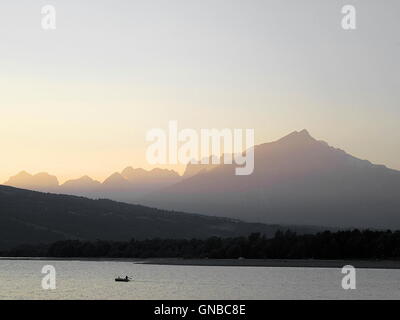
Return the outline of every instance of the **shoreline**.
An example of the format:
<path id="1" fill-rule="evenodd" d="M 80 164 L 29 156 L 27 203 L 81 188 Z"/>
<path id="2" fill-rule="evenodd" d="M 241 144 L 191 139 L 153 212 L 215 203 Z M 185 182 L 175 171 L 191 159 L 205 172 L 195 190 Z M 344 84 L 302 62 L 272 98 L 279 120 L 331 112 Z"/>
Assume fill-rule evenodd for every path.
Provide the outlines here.
<path id="1" fill-rule="evenodd" d="M 12 260 L 15 261 L 68 261 L 119 262 L 129 262 L 137 264 L 158 265 L 202 266 L 240 267 L 280 267 L 303 268 L 341 268 L 346 265 L 350 265 L 356 268 L 383 269 L 400 269 L 400 260 L 325 260 L 303 259 L 194 259 L 172 258 L 148 258 L 144 259 L 134 258 L 65 258 L 43 257 L 0 257 L 0 261 Z"/>

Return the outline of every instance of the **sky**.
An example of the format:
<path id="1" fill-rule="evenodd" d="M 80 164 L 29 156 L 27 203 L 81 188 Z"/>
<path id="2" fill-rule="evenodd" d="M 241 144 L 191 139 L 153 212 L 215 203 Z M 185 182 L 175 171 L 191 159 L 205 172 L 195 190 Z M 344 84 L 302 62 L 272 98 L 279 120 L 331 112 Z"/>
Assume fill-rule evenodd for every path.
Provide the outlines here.
<path id="1" fill-rule="evenodd" d="M 102 180 L 112 173 L 128 166 L 151 168 L 144 155 L 149 143 L 145 140 L 146 132 L 153 128 L 167 128 L 169 120 L 177 120 L 180 129 L 225 128 L 254 128 L 256 144 L 273 141 L 295 130 L 307 129 L 312 136 L 344 150 L 357 157 L 400 170 L 400 135 L 399 131 L 400 107 L 400 34 L 400 1 L 354 0 L 350 1 L 292 0 L 139 0 L 55 1 L 1 0 L 0 5 L 0 183 L 23 169 L 33 173 L 45 171 L 58 176 L 61 181 L 86 175 Z M 341 27 L 342 7 L 350 3 L 356 8 L 357 30 L 345 30 Z M 56 30 L 42 30 L 41 25 L 41 7 L 49 4 L 56 8 Z"/>

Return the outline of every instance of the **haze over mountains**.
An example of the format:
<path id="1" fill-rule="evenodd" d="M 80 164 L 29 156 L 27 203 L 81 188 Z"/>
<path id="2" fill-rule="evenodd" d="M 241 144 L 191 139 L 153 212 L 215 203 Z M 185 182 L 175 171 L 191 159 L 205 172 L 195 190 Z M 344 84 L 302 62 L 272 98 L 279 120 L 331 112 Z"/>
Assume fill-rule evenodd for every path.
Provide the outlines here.
<path id="1" fill-rule="evenodd" d="M 25 189 L 40 191 L 51 192 L 56 191 L 59 186 L 58 178 L 49 174 L 44 172 L 33 175 L 25 171 L 23 171 L 12 177 L 4 183 L 6 185 L 24 188 Z"/>
<path id="2" fill-rule="evenodd" d="M 262 144 L 255 147 L 255 170 L 251 176 L 235 176 L 233 165 L 222 165 L 214 169 L 194 176 L 167 188 L 143 201 L 144 204 L 194 212 L 206 212 L 213 215 L 234 217 L 249 221 L 311 225 L 318 225 L 346 227 L 400 228 L 400 172 L 353 157 L 342 150 L 331 147 L 325 142 L 316 140 L 305 130 L 298 132 L 294 132 L 275 142 Z"/>
<path id="3" fill-rule="evenodd" d="M 60 185 L 57 178 L 47 173 L 41 173 L 33 175 L 23 171 L 12 177 L 3 184 L 18 188 L 44 192 L 57 193 L 82 196 L 90 198 L 105 198 L 132 203 L 136 201 L 145 195 L 162 188 L 173 184 L 179 181 L 182 177 L 176 172 L 172 170 L 162 169 L 156 168 L 152 170 L 136 169 L 127 166 L 121 173 L 117 172 L 113 174 L 101 183 L 87 176 L 72 180 L 69 180 Z"/>
<path id="4" fill-rule="evenodd" d="M 151 170 L 147 170 L 140 168 L 127 167 L 120 172 L 115 172 L 102 182 L 97 181 L 86 175 L 76 179 L 69 180 L 60 185 L 58 178 L 45 172 L 34 174 L 22 171 L 16 175 L 9 178 L 4 184 L 8 186 L 35 191 L 82 196 L 94 199 L 103 198 L 130 203 L 135 203 L 151 193 L 172 185 L 182 180 L 200 173 L 214 168 L 218 165 L 188 164 L 182 177 L 174 170 L 155 168 Z"/>
<path id="5" fill-rule="evenodd" d="M 75 181 L 70 181 L 59 187 L 55 186 L 54 177 L 41 174 L 30 178 L 25 172 L 12 178 L 6 184 L 32 189 L 34 179 L 46 184 L 47 191 L 53 192 L 54 186 L 61 193 L 77 194 L 92 197 L 103 197 L 130 202 L 135 202 L 160 208 L 242 219 L 246 221 L 280 224 L 315 225 L 346 227 L 400 228 L 400 172 L 356 158 L 342 150 L 331 147 L 325 142 L 314 139 L 305 129 L 299 132 L 295 131 L 277 141 L 255 146 L 255 170 L 251 176 L 235 176 L 235 165 L 221 165 L 213 166 L 189 165 L 183 177 L 172 171 L 157 169 L 151 171 L 129 168 L 114 174 L 101 184 L 85 177 Z"/>
<path id="6" fill-rule="evenodd" d="M 160 210 L 137 205 L 133 205 L 106 200 L 92 200 L 80 197 L 36 192 L 5 186 L 0 186 L 0 249 L 9 249 L 21 244 L 31 245 L 53 242 L 58 240 L 77 239 L 94 241 L 99 240 L 128 241 L 133 238 L 140 240 L 156 238 L 181 239 L 200 239 L 214 236 L 225 237 L 247 236 L 251 233 L 258 232 L 271 236 L 278 230 L 285 230 L 285 227 L 253 223 L 246 223 L 236 220 Z M 317 231 L 313 228 L 292 227 L 291 229 L 303 234 Z"/>

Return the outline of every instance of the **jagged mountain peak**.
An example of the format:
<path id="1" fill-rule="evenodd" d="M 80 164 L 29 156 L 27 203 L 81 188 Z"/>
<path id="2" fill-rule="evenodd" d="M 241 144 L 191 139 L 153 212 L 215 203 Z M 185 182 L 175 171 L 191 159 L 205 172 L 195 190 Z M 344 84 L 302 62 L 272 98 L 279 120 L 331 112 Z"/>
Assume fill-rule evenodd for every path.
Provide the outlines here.
<path id="1" fill-rule="evenodd" d="M 87 175 L 85 175 L 77 179 L 74 179 L 66 181 L 61 187 L 84 187 L 95 186 L 100 185 L 100 182 L 93 179 Z"/>
<path id="2" fill-rule="evenodd" d="M 124 183 L 129 181 L 123 176 L 120 173 L 116 172 L 115 172 L 106 179 L 103 183 L 104 184 L 113 183 L 117 183 L 121 182 Z"/>
<path id="3" fill-rule="evenodd" d="M 300 131 L 294 131 L 278 140 L 278 142 L 290 142 L 294 143 L 305 142 L 317 142 L 317 140 L 312 137 L 308 131 L 309 130 L 304 129 Z"/>
<path id="4" fill-rule="evenodd" d="M 233 171 L 221 166 L 213 170 L 204 171 L 158 192 L 147 198 L 145 204 L 155 207 L 224 216 L 258 222 L 312 224 L 336 226 L 379 227 L 386 227 L 395 223 L 400 226 L 398 214 L 400 182 L 400 172 L 375 165 L 315 139 L 305 130 L 295 131 L 276 141 L 259 145 L 254 148 L 254 173 L 247 176 L 236 176 Z"/>
<path id="5" fill-rule="evenodd" d="M 18 177 L 16 176 L 21 177 L 32 177 L 32 174 L 28 173 L 27 171 L 23 170 L 24 171 L 21 171 L 15 176 Z"/>
<path id="6" fill-rule="evenodd" d="M 149 179 L 161 179 L 170 178 L 175 179 L 180 177 L 178 173 L 176 171 L 172 170 L 165 169 L 159 168 L 154 168 L 150 170 L 147 170 L 140 168 L 126 167 L 121 173 L 122 176 L 126 179 L 132 182 L 139 182 L 143 180 L 144 179 L 148 180 Z"/>
<path id="7" fill-rule="evenodd" d="M 38 189 L 43 188 L 55 188 L 59 186 L 58 178 L 45 172 L 41 172 L 33 175 L 25 171 L 21 171 L 16 175 L 9 178 L 9 180 L 4 183 L 6 185 L 23 188 L 28 188 L 37 187 Z"/>

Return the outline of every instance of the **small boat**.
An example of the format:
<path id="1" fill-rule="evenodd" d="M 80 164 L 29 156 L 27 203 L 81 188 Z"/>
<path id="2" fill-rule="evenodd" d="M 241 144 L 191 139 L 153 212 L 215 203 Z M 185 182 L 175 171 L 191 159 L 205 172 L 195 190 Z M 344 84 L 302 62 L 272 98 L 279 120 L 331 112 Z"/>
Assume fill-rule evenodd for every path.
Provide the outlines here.
<path id="1" fill-rule="evenodd" d="M 114 281 L 119 282 L 130 282 L 132 279 L 129 277 L 127 277 L 123 278 L 119 277 L 114 279 L 116 280 Z"/>

